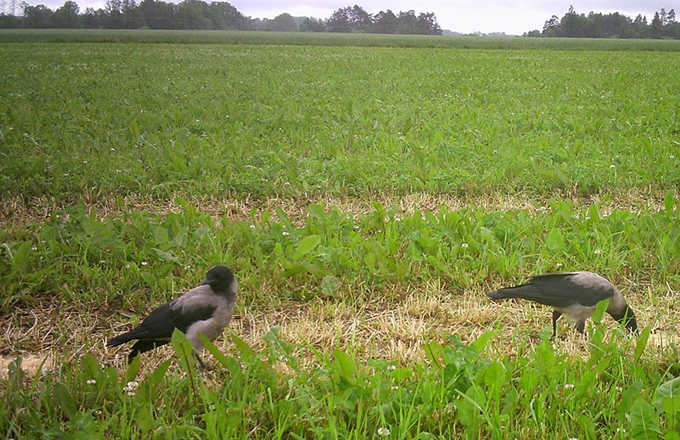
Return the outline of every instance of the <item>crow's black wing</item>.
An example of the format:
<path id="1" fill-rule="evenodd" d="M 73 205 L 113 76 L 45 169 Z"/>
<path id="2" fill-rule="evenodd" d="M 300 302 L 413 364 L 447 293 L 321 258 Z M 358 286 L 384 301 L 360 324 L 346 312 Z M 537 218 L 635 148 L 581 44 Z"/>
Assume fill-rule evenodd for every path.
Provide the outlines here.
<path id="1" fill-rule="evenodd" d="M 170 339 L 175 328 L 185 333 L 190 325 L 198 321 L 209 319 L 216 308 L 214 305 L 206 305 L 198 307 L 186 308 L 188 309 L 183 311 L 181 307 L 173 308 L 170 304 L 166 303 L 151 312 L 142 322 L 138 327 L 113 339 L 108 342 L 107 346 L 116 346 L 134 339 L 145 340 Z"/>
<path id="2" fill-rule="evenodd" d="M 574 304 L 579 304 L 585 306 L 595 306 L 599 302 L 612 297 L 615 291 L 613 285 L 601 277 L 595 274 L 584 272 L 578 273 L 551 274 L 547 274 L 536 276 L 531 279 L 529 284 L 535 288 L 546 302 L 541 303 L 561 307 L 567 307 Z"/>
<path id="3" fill-rule="evenodd" d="M 140 326 L 145 332 L 144 339 L 170 338 L 175 328 L 185 333 L 190 325 L 198 321 L 209 319 L 216 308 L 214 305 L 207 305 L 183 310 L 182 308 L 172 308 L 169 303 L 164 305 L 155 310 L 144 320 Z"/>

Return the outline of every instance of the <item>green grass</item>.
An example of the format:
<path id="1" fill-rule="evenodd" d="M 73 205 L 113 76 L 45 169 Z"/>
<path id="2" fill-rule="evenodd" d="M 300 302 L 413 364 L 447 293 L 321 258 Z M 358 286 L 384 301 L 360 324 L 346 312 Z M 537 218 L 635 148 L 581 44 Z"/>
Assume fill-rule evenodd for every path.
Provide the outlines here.
<path id="1" fill-rule="evenodd" d="M 437 214 L 419 212 L 405 219 L 377 204 L 374 213 L 355 219 L 337 210 L 326 212 L 320 205 L 309 208 L 305 225 L 295 226 L 283 211 L 247 222 L 214 219 L 187 206 L 182 213 L 163 215 L 133 212 L 118 218 L 88 215 L 82 206 L 71 209 L 44 224 L 28 224 L 0 233 L 4 249 L 0 257 L 0 301 L 3 309 L 10 310 L 17 302 L 34 301 L 58 291 L 61 298 L 70 301 L 102 301 L 121 296 L 125 298 L 124 306 L 139 309 L 166 297 L 175 287 L 186 288 L 185 281 L 201 278 L 206 267 L 221 263 L 238 269 L 244 304 L 267 304 L 343 297 L 339 292 L 321 288 L 329 278 L 343 279 L 344 287 L 351 291 L 368 282 L 376 293 L 396 283 L 420 284 L 437 277 L 457 291 L 483 284 L 487 278 L 512 282 L 532 273 L 588 268 L 615 280 L 626 270 L 643 280 L 680 282 L 680 218 L 674 210 L 673 194 L 669 191 L 664 211 L 633 213 L 622 209 L 601 216 L 596 204 L 587 210 L 576 209 L 571 202 L 552 202 L 548 213 L 530 215 L 524 211 L 502 213 L 471 209 L 459 211 L 440 210 Z M 265 294 L 258 287 L 264 283 L 275 287 Z M 139 292 L 131 296 L 125 292 Z"/>
<path id="2" fill-rule="evenodd" d="M 678 348 L 651 344 L 657 333 L 672 340 L 679 325 L 676 293 L 680 288 L 680 130 L 679 59 L 668 52 L 612 51 L 618 48 L 670 47 L 674 42 L 503 40 L 280 34 L 45 31 L 0 34 L 2 38 L 172 39 L 233 43 L 248 37 L 249 45 L 111 44 L 0 44 L 0 207 L 0 301 L 3 353 L 53 351 L 57 363 L 31 377 L 15 364 L 1 384 L 0 435 L 9 438 L 318 438 L 339 439 L 384 438 L 679 439 Z M 113 355 L 102 348 L 102 340 L 139 316 L 195 284 L 212 264 L 233 266 L 241 286 L 237 311 L 265 337 L 232 334 L 224 352 L 211 346 L 216 372 L 198 375 L 180 335 L 175 335 L 173 359 L 159 365 L 151 354 L 125 372 L 110 366 Z M 567 340 L 547 341 L 548 312 L 540 308 L 541 323 L 531 323 L 531 306 L 507 303 L 485 317 L 476 312 L 489 307 L 482 292 L 544 271 L 598 271 L 621 287 L 644 329 L 639 339 L 598 326 L 576 349 Z M 333 341 L 285 341 L 286 311 L 306 306 L 323 309 L 308 319 L 324 319 L 327 305 L 347 314 L 393 312 L 394 330 L 341 316 Z M 458 48 L 321 47 L 328 44 L 432 44 L 519 44 L 509 50 L 462 50 Z M 423 349 L 421 356 L 398 362 L 381 349 L 387 338 Z M 414 294 L 442 309 L 459 308 L 459 322 L 449 322 L 451 315 L 407 307 Z M 467 202 L 463 207 L 399 206 L 399 201 L 446 200 L 449 196 Z M 36 327 L 50 323 L 46 309 L 65 321 L 77 312 L 77 323 L 59 323 L 36 334 Z M 541 44 L 584 50 L 530 50 Z M 363 334 L 341 326 L 347 321 L 367 327 Z M 340 209 L 334 200 L 371 209 Z M 81 346 L 65 330 L 84 333 Z M 453 328 L 465 343 L 443 335 Z M 414 314 L 423 327 L 407 327 Z"/>
<path id="3" fill-rule="evenodd" d="M 26 378 L 16 362 L 4 384 L 5 403 L 0 410 L 0 430 L 9 437 L 22 438 L 228 438 L 390 438 L 394 439 L 493 438 L 555 439 L 566 438 L 677 438 L 680 419 L 680 379 L 674 378 L 680 367 L 676 362 L 663 369 L 641 358 L 647 339 L 646 331 L 637 343 L 617 333 L 608 341 L 601 327 L 592 334 L 592 347 L 586 361 L 575 361 L 560 356 L 546 339 L 527 357 L 489 359 L 484 347 L 504 341 L 491 331 L 467 347 L 454 338 L 447 344 L 429 343 L 426 348 L 428 363 L 405 367 L 386 361 L 356 362 L 351 356 L 337 349 L 332 355 L 314 351 L 315 367 L 304 369 L 292 351 L 296 348 L 280 339 L 275 328 L 266 337 L 268 348 L 258 354 L 234 335 L 234 351 L 226 355 L 210 344 L 209 348 L 220 362 L 210 381 L 196 371 L 189 342 L 177 331 L 172 343 L 185 374 L 166 374 L 171 361 L 164 362 L 143 380 L 135 381 L 140 361 L 134 362 L 122 377 L 115 368 L 102 366 L 90 355 L 75 364 L 66 364 L 43 378 Z M 285 365 L 289 373 L 281 373 L 279 365 Z"/>
<path id="4" fill-rule="evenodd" d="M 576 50 L 633 51 L 680 51 L 680 41 L 669 40 L 586 39 L 582 38 L 530 38 L 510 37 L 500 38 L 478 37 L 455 37 L 408 35 L 349 34 L 333 33 L 295 33 L 279 32 L 163 30 L 80 30 L 58 29 L 0 29 L 0 43 L 16 42 L 69 43 L 155 43 L 186 44 L 277 45 L 394 47 L 439 48 L 536 50 L 537 49 Z"/>
<path id="5" fill-rule="evenodd" d="M 6 79 L 0 86 L 0 134 L 3 140 L 0 183 L 4 196 L 48 196 L 72 201 L 85 192 L 105 196 L 135 193 L 163 199 L 178 193 L 185 197 L 260 197 L 282 196 L 307 198 L 310 194 L 358 197 L 373 191 L 401 194 L 416 192 L 470 194 L 521 193 L 545 197 L 560 189 L 587 195 L 616 189 L 677 187 L 680 181 L 680 145 L 678 141 L 680 96 L 672 91 L 680 88 L 680 59 L 665 53 L 517 51 L 473 51 L 430 49 L 146 45 L 9 45 L 0 50 L 0 72 Z"/>

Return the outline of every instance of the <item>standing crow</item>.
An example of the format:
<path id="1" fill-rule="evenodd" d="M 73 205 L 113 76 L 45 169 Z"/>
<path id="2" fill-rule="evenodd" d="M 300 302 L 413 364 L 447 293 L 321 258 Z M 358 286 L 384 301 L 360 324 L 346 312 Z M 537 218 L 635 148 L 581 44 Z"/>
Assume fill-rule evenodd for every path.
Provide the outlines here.
<path id="1" fill-rule="evenodd" d="M 556 334 L 556 323 L 563 313 L 576 322 L 576 330 L 583 334 L 586 320 L 594 313 L 599 302 L 607 299 L 611 300 L 606 311 L 620 323 L 625 323 L 626 329 L 637 332 L 637 324 L 634 312 L 627 304 L 623 296 L 613 284 L 598 274 L 583 271 L 560 274 L 547 274 L 535 276 L 526 284 L 514 287 L 501 289 L 487 294 L 491 299 L 495 301 L 513 298 L 521 298 L 554 307 L 552 318 L 553 330 L 553 338 Z"/>
<path id="2" fill-rule="evenodd" d="M 202 334 L 211 341 L 219 336 L 232 319 L 237 295 L 238 284 L 231 270 L 223 266 L 216 266 L 210 270 L 201 285 L 191 290 L 182 296 L 153 310 L 137 327 L 108 341 L 107 346 L 111 348 L 136 339 L 128 358 L 128 362 L 132 361 L 137 355 L 169 343 L 174 329 L 178 329 L 184 333 L 193 346 L 200 365 L 205 368 L 205 365 L 197 353 L 204 348 L 198 334 Z"/>

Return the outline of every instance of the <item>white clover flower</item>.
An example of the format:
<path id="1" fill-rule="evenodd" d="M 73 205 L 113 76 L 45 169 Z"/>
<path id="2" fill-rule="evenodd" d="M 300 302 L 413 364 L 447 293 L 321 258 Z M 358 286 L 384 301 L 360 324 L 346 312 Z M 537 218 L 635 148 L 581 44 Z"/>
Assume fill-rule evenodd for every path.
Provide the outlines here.
<path id="1" fill-rule="evenodd" d="M 574 389 L 575 386 L 572 384 L 565 384 L 564 387 L 566 390 L 570 390 Z"/>
<path id="2" fill-rule="evenodd" d="M 556 267 L 559 268 L 563 267 L 563 264 L 561 263 L 556 263 Z"/>
<path id="3" fill-rule="evenodd" d="M 601 250 L 600 249 L 596 249 L 594 252 L 595 255 L 599 255 L 601 254 Z"/>
<path id="4" fill-rule="evenodd" d="M 463 248 L 467 248 L 469 247 L 468 243 L 462 243 L 461 246 Z"/>
<path id="5" fill-rule="evenodd" d="M 139 385 L 138 382 L 134 381 L 131 381 L 127 383 L 127 387 L 134 390 L 134 389 L 138 388 Z"/>
<path id="6" fill-rule="evenodd" d="M 395 365 L 391 365 L 387 367 L 388 372 L 389 371 L 393 371 L 396 370 L 397 367 Z"/>
<path id="7" fill-rule="evenodd" d="M 610 166 L 611 169 L 615 169 L 616 167 L 617 166 L 613 164 L 611 165 Z"/>
<path id="8" fill-rule="evenodd" d="M 117 150 L 114 148 L 109 149 L 113 152 L 114 152 Z"/>
<path id="9" fill-rule="evenodd" d="M 254 225 L 250 225 L 250 229 L 252 229 L 252 230 L 256 229 L 256 226 Z"/>
<path id="10" fill-rule="evenodd" d="M 119 169 L 116 169 L 115 172 L 119 174 L 123 172 Z"/>
<path id="11" fill-rule="evenodd" d="M 86 381 L 87 385 L 94 385 L 96 384 L 96 380 L 92 379 Z"/>
<path id="12" fill-rule="evenodd" d="M 125 268 L 126 267 L 128 270 L 130 268 L 130 264 L 126 264 Z"/>
<path id="13" fill-rule="evenodd" d="M 284 231 L 283 234 L 283 236 L 290 236 L 290 233 L 286 231 Z"/>
<path id="14" fill-rule="evenodd" d="M 355 225 L 353 228 L 354 231 L 358 231 L 360 228 L 359 226 Z"/>
<path id="15" fill-rule="evenodd" d="M 37 251 L 37 246 L 35 245 L 33 245 L 31 249 L 33 250 L 31 251 Z"/>
<path id="16" fill-rule="evenodd" d="M 619 386 L 617 386 L 616 389 L 616 391 L 621 392 L 623 391 L 623 388 Z"/>
<path id="17" fill-rule="evenodd" d="M 388 428 L 382 427 L 380 428 L 379 428 L 377 432 L 379 436 L 389 436 L 391 431 Z"/>
<path id="18" fill-rule="evenodd" d="M 130 397 L 134 397 L 136 394 L 134 390 L 128 390 L 126 393 L 127 396 Z"/>
<path id="19" fill-rule="evenodd" d="M 392 391 L 396 391 L 399 390 L 399 386 L 392 386 L 391 389 Z"/>
<path id="20" fill-rule="evenodd" d="M 672 159 L 675 159 L 675 155 L 670 155 L 671 160 Z"/>
<path id="21" fill-rule="evenodd" d="M 147 266 L 148 264 L 148 262 L 144 261 L 142 261 L 141 264 L 143 266 Z"/>
<path id="22" fill-rule="evenodd" d="M 402 219 L 399 217 L 395 217 L 395 222 L 401 222 Z"/>

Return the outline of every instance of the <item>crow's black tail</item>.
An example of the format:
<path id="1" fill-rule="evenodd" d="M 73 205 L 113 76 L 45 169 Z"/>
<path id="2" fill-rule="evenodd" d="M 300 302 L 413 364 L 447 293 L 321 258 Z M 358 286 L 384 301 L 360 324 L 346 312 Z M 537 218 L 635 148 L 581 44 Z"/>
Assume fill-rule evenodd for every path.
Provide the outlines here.
<path id="1" fill-rule="evenodd" d="M 538 302 L 543 299 L 543 295 L 533 286 L 528 284 L 518 286 L 500 289 L 496 291 L 488 293 L 487 296 L 494 301 L 498 301 L 508 299 L 517 298 L 530 300 Z"/>
<path id="2" fill-rule="evenodd" d="M 123 344 L 132 340 L 140 338 L 142 332 L 139 331 L 139 327 L 132 330 L 117 336 L 111 339 L 107 343 L 107 347 L 114 347 Z"/>

